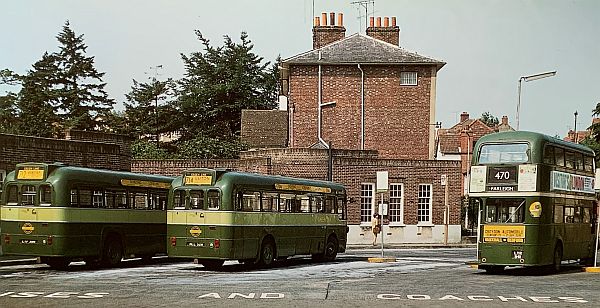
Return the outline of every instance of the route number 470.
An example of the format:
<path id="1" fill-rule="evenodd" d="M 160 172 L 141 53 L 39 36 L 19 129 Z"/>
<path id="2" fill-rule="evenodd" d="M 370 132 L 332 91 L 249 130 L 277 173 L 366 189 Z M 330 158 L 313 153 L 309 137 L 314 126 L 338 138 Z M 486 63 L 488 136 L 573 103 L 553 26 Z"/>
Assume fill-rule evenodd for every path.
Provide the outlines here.
<path id="1" fill-rule="evenodd" d="M 510 179 L 510 175 L 509 171 L 500 171 L 496 173 L 495 178 L 498 180 L 506 180 Z"/>

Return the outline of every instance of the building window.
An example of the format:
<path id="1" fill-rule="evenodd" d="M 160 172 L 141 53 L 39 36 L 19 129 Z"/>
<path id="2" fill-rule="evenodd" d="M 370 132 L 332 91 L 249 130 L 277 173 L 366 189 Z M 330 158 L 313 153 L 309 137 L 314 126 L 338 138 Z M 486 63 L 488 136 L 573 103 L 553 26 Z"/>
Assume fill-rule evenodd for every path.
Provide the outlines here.
<path id="1" fill-rule="evenodd" d="M 374 200 L 374 183 L 362 183 L 361 186 L 361 213 L 360 211 L 361 218 L 361 222 L 370 222 L 372 217 Z"/>
<path id="2" fill-rule="evenodd" d="M 418 223 L 431 223 L 431 217 L 432 195 L 432 184 L 420 184 L 418 190 L 418 207 L 417 211 L 418 219 Z"/>
<path id="3" fill-rule="evenodd" d="M 417 85 L 417 72 L 401 72 L 400 75 L 400 85 Z"/>
<path id="4" fill-rule="evenodd" d="M 403 184 L 390 184 L 389 189 L 390 196 L 388 213 L 390 222 L 392 223 L 403 224 Z"/>

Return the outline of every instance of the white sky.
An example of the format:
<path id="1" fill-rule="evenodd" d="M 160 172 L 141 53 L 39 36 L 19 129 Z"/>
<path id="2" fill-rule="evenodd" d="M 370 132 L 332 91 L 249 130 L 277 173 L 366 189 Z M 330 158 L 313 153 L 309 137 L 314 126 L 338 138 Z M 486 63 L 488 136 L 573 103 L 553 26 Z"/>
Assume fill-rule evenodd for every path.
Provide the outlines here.
<path id="1" fill-rule="evenodd" d="M 506 114 L 514 126 L 517 101 L 518 77 L 554 70 L 558 72 L 555 77 L 523 83 L 521 103 L 520 128 L 563 136 L 574 126 L 574 111 L 579 111 L 577 126 L 580 131 L 590 124 L 592 111 L 600 100 L 600 38 L 600 1 L 545 0 L 375 0 L 375 16 L 397 16 L 402 47 L 429 57 L 447 62 L 438 75 L 436 118 L 446 128 L 457 123 L 461 111 L 468 111 L 473 119 L 488 111 L 499 118 Z M 149 67 L 163 65 L 159 78 L 181 78 L 183 69 L 180 53 L 188 54 L 202 48 L 193 31 L 198 28 L 215 45 L 221 45 L 223 34 L 238 40 L 241 31 L 247 31 L 257 54 L 272 62 L 279 54 L 285 58 L 310 50 L 312 45 L 313 0 L 262 0 L 246 1 L 218 0 L 210 1 L 188 0 L 67 0 L 39 1 L 29 0 L 11 1 L 3 0 L 0 12 L 0 28 L 3 32 L 0 47 L 0 69 L 6 68 L 24 74 L 45 51 L 54 52 L 58 47 L 56 37 L 65 21 L 69 20 L 74 31 L 83 35 L 90 55 L 95 56 L 97 70 L 106 73 L 107 90 L 120 109 L 134 78 L 142 82 L 155 71 Z M 358 21 L 358 5 L 350 3 L 356 0 L 314 0 L 314 14 L 319 16 L 321 12 L 343 12 L 347 36 L 360 31 L 364 33 L 364 20 Z"/>

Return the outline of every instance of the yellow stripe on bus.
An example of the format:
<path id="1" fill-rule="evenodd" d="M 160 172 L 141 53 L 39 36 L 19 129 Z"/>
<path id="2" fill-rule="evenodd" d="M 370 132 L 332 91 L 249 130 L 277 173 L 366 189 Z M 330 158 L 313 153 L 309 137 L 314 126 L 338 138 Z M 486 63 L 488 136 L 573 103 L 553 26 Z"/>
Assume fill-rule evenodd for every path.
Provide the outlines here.
<path id="1" fill-rule="evenodd" d="M 318 192 L 319 193 L 331 193 L 331 188 L 306 185 L 296 184 L 275 184 L 275 188 L 279 190 L 298 191 Z"/>
<path id="2" fill-rule="evenodd" d="M 155 188 L 168 189 L 172 186 L 171 185 L 170 183 L 151 181 L 135 180 L 125 179 L 121 179 L 121 184 L 124 186 L 138 187 L 151 188 Z"/>

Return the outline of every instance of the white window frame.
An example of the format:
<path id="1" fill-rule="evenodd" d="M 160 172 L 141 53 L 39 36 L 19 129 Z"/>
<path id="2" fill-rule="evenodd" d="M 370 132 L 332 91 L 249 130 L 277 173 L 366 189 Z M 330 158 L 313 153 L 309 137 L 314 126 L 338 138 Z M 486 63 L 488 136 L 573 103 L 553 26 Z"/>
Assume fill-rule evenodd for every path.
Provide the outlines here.
<path id="1" fill-rule="evenodd" d="M 404 71 L 400 72 L 400 85 L 405 86 L 414 86 L 418 85 L 418 73 L 415 71 Z"/>
<path id="2" fill-rule="evenodd" d="M 375 202 L 375 183 L 360 183 L 360 218 L 361 224 L 370 224 L 374 210 Z M 370 198 L 366 194 L 362 194 L 365 192 L 370 192 Z M 370 186 L 369 190 L 365 189 Z M 370 202 L 370 206 L 369 206 L 367 202 Z"/>
<path id="3" fill-rule="evenodd" d="M 388 217 L 391 225 L 404 225 L 403 217 L 404 215 L 404 183 L 391 183 L 389 186 L 389 194 Z M 397 209 L 392 208 L 396 205 L 400 207 Z M 395 217 L 399 218 L 396 220 L 393 218 Z M 393 213 L 397 211 L 400 213 Z M 396 193 L 399 192 L 399 194 Z"/>
<path id="4" fill-rule="evenodd" d="M 432 211 L 433 189 L 433 185 L 429 183 L 419 183 L 417 193 L 418 193 L 417 204 L 417 225 L 432 225 Z M 421 220 L 421 217 L 426 215 L 419 213 L 423 210 L 421 210 L 422 203 L 422 199 L 426 200 L 427 205 L 428 203 L 428 208 L 426 209 L 427 213 L 427 220 Z M 422 190 L 422 187 L 429 187 L 428 191 L 429 195 L 421 194 L 426 192 Z"/>

